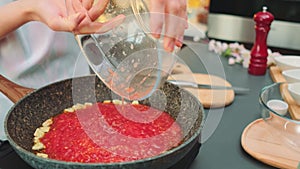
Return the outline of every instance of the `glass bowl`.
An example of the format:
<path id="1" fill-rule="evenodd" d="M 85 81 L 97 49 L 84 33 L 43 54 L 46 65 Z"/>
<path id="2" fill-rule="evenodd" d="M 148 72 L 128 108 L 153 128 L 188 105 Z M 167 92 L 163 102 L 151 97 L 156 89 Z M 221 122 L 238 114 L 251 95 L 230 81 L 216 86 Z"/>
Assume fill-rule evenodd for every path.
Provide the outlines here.
<path id="1" fill-rule="evenodd" d="M 118 1 L 114 0 L 110 0 L 108 6 L 104 15 L 99 18 L 100 21 L 105 21 L 118 15 L 124 15 L 121 21 L 115 21 L 118 23 L 116 27 L 104 33 L 98 33 L 86 35 L 77 35 L 76 38 L 83 54 L 87 60 L 91 68 L 100 79 L 116 94 L 128 100 L 142 100 L 148 97 L 160 88 L 170 74 L 175 64 L 178 57 L 175 53 L 178 49 L 173 52 L 168 52 L 163 49 L 163 36 L 159 39 L 154 38 L 150 31 L 150 16 L 147 1 L 143 0 Z"/>
<path id="2" fill-rule="evenodd" d="M 273 136 L 278 137 L 279 139 L 284 141 L 283 145 L 284 144 L 299 152 L 300 152 L 300 121 L 292 119 L 290 114 L 288 110 L 287 110 L 286 114 L 282 109 L 277 109 L 278 107 L 280 108 L 285 103 L 284 98 L 283 100 L 282 90 L 287 87 L 288 83 L 274 83 L 270 85 L 263 88 L 260 93 L 259 98 L 261 109 L 262 117 L 264 120 L 268 125 L 266 126 L 270 127 Z M 279 102 L 276 104 L 271 104 L 269 103 L 274 101 L 275 100 Z M 289 109 L 286 106 L 285 109 Z"/>

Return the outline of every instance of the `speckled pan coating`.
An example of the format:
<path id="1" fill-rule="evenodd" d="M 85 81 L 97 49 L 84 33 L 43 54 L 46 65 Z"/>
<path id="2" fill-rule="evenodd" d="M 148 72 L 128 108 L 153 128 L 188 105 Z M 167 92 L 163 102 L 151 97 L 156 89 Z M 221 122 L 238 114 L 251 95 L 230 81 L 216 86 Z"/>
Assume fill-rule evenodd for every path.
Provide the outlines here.
<path id="1" fill-rule="evenodd" d="M 110 100 L 116 97 L 96 76 L 85 76 L 66 80 L 51 84 L 35 91 L 17 102 L 8 114 L 5 121 L 5 128 L 8 140 L 17 153 L 29 164 L 33 167 L 37 169 L 53 168 L 58 169 L 118 169 L 166 169 L 178 162 L 193 146 L 199 139 L 201 130 L 203 125 L 204 113 L 203 108 L 199 101 L 191 94 L 171 84 L 167 83 L 161 88 L 166 97 L 167 105 L 160 105 L 162 100 L 156 99 L 149 99 L 141 101 L 142 104 L 153 105 L 157 108 L 162 107 L 167 107 L 163 110 L 170 113 L 173 117 L 177 119 L 186 132 L 186 136 L 183 144 L 158 156 L 137 161 L 131 162 L 115 163 L 111 164 L 95 163 L 77 163 L 60 161 L 38 157 L 31 151 L 34 130 L 41 125 L 43 121 L 58 114 L 64 109 L 70 107 L 75 104 L 89 102 L 93 103 L 97 101 Z"/>

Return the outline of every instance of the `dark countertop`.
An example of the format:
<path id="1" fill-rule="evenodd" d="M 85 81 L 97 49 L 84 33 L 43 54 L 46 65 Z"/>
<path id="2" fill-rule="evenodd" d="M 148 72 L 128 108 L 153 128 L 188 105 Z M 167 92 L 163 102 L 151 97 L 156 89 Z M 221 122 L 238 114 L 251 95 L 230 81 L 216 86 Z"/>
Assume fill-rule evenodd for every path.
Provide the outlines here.
<path id="1" fill-rule="evenodd" d="M 202 145 L 200 152 L 189 169 L 197 169 L 201 168 L 206 169 L 218 169 L 222 168 L 227 169 L 262 169 L 273 168 L 253 158 L 244 151 L 240 143 L 241 135 L 245 127 L 253 121 L 261 117 L 260 114 L 259 103 L 258 99 L 260 90 L 266 85 L 273 83 L 268 71 L 265 76 L 257 76 L 249 75 L 246 68 L 243 68 L 242 65 L 228 65 L 227 58 L 220 57 L 213 53 L 208 51 L 207 45 L 201 44 L 189 44 L 193 50 L 193 54 L 188 54 L 192 51 L 186 50 L 187 54 L 180 56 L 190 67 L 192 71 L 198 73 L 207 72 L 209 71 L 203 70 L 202 62 L 206 62 L 205 67 L 209 68 L 213 66 L 213 69 L 221 69 L 219 70 L 209 70 L 213 74 L 218 75 L 224 78 L 234 86 L 249 88 L 250 90 L 249 94 L 240 95 L 236 95 L 233 103 L 223 109 L 215 110 L 221 112 L 215 112 L 207 110 L 205 112 L 214 113 L 223 113 L 216 129 L 213 133 Z M 217 120 L 210 120 L 209 123 L 217 122 Z M 210 62 L 202 58 L 204 58 L 211 58 Z M 224 70 L 222 75 L 222 69 Z"/>
<path id="2" fill-rule="evenodd" d="M 256 160 L 246 153 L 241 146 L 240 142 L 240 138 L 244 128 L 250 123 L 260 117 L 258 97 L 260 91 L 263 86 L 273 83 L 268 73 L 263 76 L 253 76 L 248 74 L 247 70 L 240 65 L 228 66 L 226 58 L 220 57 L 213 53 L 208 51 L 207 46 L 208 45 L 196 43 L 188 43 L 188 46 L 194 50 L 187 48 L 182 50 L 181 57 L 190 67 L 193 72 L 202 73 L 208 72 L 222 77 L 235 86 L 250 88 L 251 92 L 244 95 L 236 95 L 233 103 L 223 109 L 206 110 L 207 115 L 210 117 L 207 121 L 208 125 L 205 126 L 203 133 L 202 141 L 203 143 L 199 154 L 191 165 L 190 169 L 197 169 L 201 168 L 206 169 L 218 169 L 222 168 L 227 169 L 263 169 L 273 168 Z M 1 157 L 7 150 L 0 150 L 0 160 L 9 160 L 11 165 L 15 168 L 25 169 L 30 167 L 27 165 L 15 154 L 5 157 Z M 0 164 L 0 168 L 7 169 L 2 167 Z"/>

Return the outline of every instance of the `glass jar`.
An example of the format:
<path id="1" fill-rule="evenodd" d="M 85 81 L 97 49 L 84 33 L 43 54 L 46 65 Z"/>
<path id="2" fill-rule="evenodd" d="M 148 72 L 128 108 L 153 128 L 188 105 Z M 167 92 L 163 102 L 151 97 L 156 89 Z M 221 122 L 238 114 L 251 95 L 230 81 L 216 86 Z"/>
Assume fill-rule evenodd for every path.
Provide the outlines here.
<path id="1" fill-rule="evenodd" d="M 97 76 L 116 94 L 128 100 L 141 100 L 147 98 L 163 84 L 169 75 L 177 59 L 175 52 L 172 53 L 164 51 L 162 43 L 163 36 L 159 39 L 155 39 L 150 32 L 150 16 L 148 8 L 149 2 L 145 0 L 110 0 L 110 1 L 103 15 L 98 18 L 99 22 L 107 21 L 119 15 L 125 15 L 125 19 L 119 25 L 105 33 L 84 35 L 77 35 L 76 38 L 80 47 L 90 66 Z"/>

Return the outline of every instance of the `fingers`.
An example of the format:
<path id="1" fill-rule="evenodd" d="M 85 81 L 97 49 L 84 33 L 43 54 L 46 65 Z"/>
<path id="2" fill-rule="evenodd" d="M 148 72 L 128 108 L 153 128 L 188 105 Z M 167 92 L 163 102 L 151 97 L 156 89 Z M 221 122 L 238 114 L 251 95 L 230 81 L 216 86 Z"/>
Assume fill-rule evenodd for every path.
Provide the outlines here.
<path id="1" fill-rule="evenodd" d="M 54 20 L 54 25 L 55 25 L 53 29 L 58 30 L 68 31 L 73 32 L 82 21 L 84 20 L 85 16 L 86 10 L 82 5 L 80 1 L 81 0 L 65 0 L 66 12 L 66 16 L 61 18 L 58 18 L 55 22 Z"/>
<path id="2" fill-rule="evenodd" d="M 70 31 L 77 34 L 78 33 L 94 33 L 97 31 L 102 32 L 107 31 L 116 25 L 120 19 L 120 17 L 118 17 L 111 21 L 107 23 L 100 23 L 95 21 L 105 10 L 107 5 L 109 2 L 109 0 L 65 0 L 65 4 L 67 13 L 67 16 L 62 18 L 55 21 L 54 25 L 58 25 L 53 29 L 58 30 L 65 30 Z"/>
<path id="3" fill-rule="evenodd" d="M 68 15 L 72 15 L 76 13 L 86 13 L 87 16 L 89 20 L 94 21 L 102 14 L 103 14 L 109 1 L 109 0 L 70 0 L 65 0 L 66 4 L 67 11 Z"/>
<path id="4" fill-rule="evenodd" d="M 85 18 L 80 24 L 75 31 L 76 34 L 82 34 L 99 33 L 103 33 L 108 31 L 119 25 L 124 21 L 125 17 L 125 15 L 119 15 L 116 17 L 108 21 L 109 22 L 101 23 L 96 21 L 105 11 L 108 4 L 110 0 L 97 0 L 91 7 L 87 12 L 88 17 Z"/>
<path id="5" fill-rule="evenodd" d="M 151 0 L 150 5 L 150 24 L 151 32 L 154 37 L 159 38 L 162 32 L 164 26 L 164 46 L 165 50 L 171 52 L 173 51 L 175 46 L 181 47 L 182 45 L 183 38 L 184 34 L 184 30 L 186 29 L 188 25 L 187 20 L 187 7 L 186 0 Z"/>
<path id="6" fill-rule="evenodd" d="M 161 33 L 163 28 L 163 25 L 165 21 L 165 2 L 166 4 L 165 0 L 151 0 L 150 3 L 150 27 L 152 35 L 156 38 L 160 38 Z"/>
<path id="7" fill-rule="evenodd" d="M 72 0 L 65 0 L 66 11 L 67 15 L 71 15 L 75 14 L 75 9 L 74 11 Z"/>
<path id="8" fill-rule="evenodd" d="M 78 27 L 78 29 L 76 29 L 74 33 L 77 34 L 86 34 L 99 33 L 103 33 L 108 31 L 119 25 L 124 21 L 125 17 L 125 15 L 118 15 L 118 16 L 114 18 L 109 21 L 104 23 L 98 22 L 85 22 L 84 24 L 84 20 Z"/>
<path id="9" fill-rule="evenodd" d="M 76 13 L 80 12 L 81 13 L 86 13 L 87 11 L 79 0 L 72 0 L 72 5 L 73 9 Z"/>
<path id="10" fill-rule="evenodd" d="M 98 0 L 90 9 L 89 7 L 88 14 L 89 18 L 90 16 L 91 21 L 95 21 L 100 15 L 104 13 L 105 10 L 107 5 L 109 2 L 109 0 Z"/>
<path id="11" fill-rule="evenodd" d="M 85 15 L 80 13 L 76 13 L 76 14 L 69 15 L 68 17 L 61 17 L 52 21 L 48 26 L 55 31 L 63 31 L 74 32 L 78 26 L 82 21 L 85 17 Z"/>
<path id="12" fill-rule="evenodd" d="M 84 20 L 85 16 L 83 13 L 77 13 L 75 14 L 74 14 L 68 17 L 69 24 L 67 23 L 69 26 L 69 30 L 72 32 L 74 32 L 79 24 Z"/>
<path id="13" fill-rule="evenodd" d="M 168 15 L 166 15 L 165 22 L 166 26 L 165 30 L 165 34 L 166 36 L 164 40 L 164 46 L 167 51 L 173 51 L 175 45 L 179 47 L 181 47 L 184 34 L 184 30 L 186 29 L 187 25 L 187 17 L 186 6 L 186 2 L 182 0 L 178 0 L 177 2 L 175 1 L 169 1 L 166 5 L 166 13 L 168 13 Z"/>
<path id="14" fill-rule="evenodd" d="M 187 27 L 187 17 L 186 0 L 150 0 L 150 30 L 153 36 L 157 38 L 160 38 L 164 27 L 164 47 L 166 51 L 172 52 L 175 46 L 181 47 L 184 35 L 184 31 Z M 66 7 L 69 14 L 70 18 L 69 17 L 70 24 L 68 29 L 72 29 L 74 33 L 78 34 L 95 33 L 102 33 L 107 31 L 122 23 L 125 16 L 119 16 L 110 21 L 105 23 L 101 23 L 96 21 L 99 16 L 104 13 L 109 0 L 96 0 L 94 3 L 94 0 L 66 0 Z M 82 19 L 82 14 L 87 15 Z M 81 15 L 76 15 L 76 13 L 81 13 Z"/>
<path id="15" fill-rule="evenodd" d="M 81 2 L 81 3 L 86 10 L 90 10 L 90 9 L 92 6 L 94 2 L 94 0 L 80 0 Z"/>

